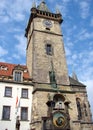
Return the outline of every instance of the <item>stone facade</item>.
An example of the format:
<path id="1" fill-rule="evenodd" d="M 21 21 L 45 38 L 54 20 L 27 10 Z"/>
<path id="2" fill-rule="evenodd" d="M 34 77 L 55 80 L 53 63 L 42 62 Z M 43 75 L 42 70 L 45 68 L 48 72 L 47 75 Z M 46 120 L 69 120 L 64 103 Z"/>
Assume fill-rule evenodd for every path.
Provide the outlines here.
<path id="1" fill-rule="evenodd" d="M 47 8 L 44 1 L 42 1 L 38 8 L 34 7 L 32 7 L 30 16 L 26 31 L 26 36 L 28 40 L 27 47 L 27 65 L 29 72 L 32 77 L 32 81 L 34 85 L 33 96 L 32 113 L 31 124 L 31 130 L 33 129 L 38 130 L 44 129 L 48 129 L 44 123 L 48 121 L 50 124 L 49 128 L 57 130 L 57 129 L 62 130 L 93 130 L 93 127 L 91 114 L 90 107 L 87 96 L 86 87 L 86 86 L 79 82 L 79 81 L 68 76 L 68 72 L 66 62 L 64 46 L 62 34 L 60 25 L 62 21 L 62 17 L 60 13 L 58 14 L 54 14 L 50 12 L 47 12 Z M 53 87 L 51 82 L 50 81 L 50 77 L 49 73 L 50 71 L 55 72 L 56 87 Z M 46 44 L 51 45 L 52 49 L 52 53 L 53 54 L 49 55 L 46 53 Z M 58 118 L 54 119 L 55 116 L 57 112 L 66 116 L 65 118 L 64 116 L 58 117 L 61 119 L 58 123 Z M 43 24 L 46 19 L 48 22 L 46 26 Z M 52 26 L 49 26 L 49 22 L 51 21 Z M 54 103 L 54 106 L 51 106 L 51 103 Z"/>
<path id="2" fill-rule="evenodd" d="M 29 44 L 27 50 L 27 65 L 32 76 L 36 83 L 37 82 L 49 83 L 49 71 L 51 71 L 51 60 L 53 61 L 54 69 L 56 73 L 56 79 L 58 84 L 69 84 L 69 80 L 68 75 L 66 61 L 65 55 L 63 42 L 61 33 L 60 24 L 57 22 L 52 21 L 53 26 L 50 31 L 47 31 L 44 25 L 43 24 L 44 19 L 42 18 L 35 18 L 31 24 L 33 24 L 34 25 L 32 33 L 30 33 L 31 37 L 28 44 Z M 52 56 L 46 54 L 46 44 L 51 44 L 53 49 L 53 55 L 50 55 Z M 29 32 L 31 30 L 30 28 Z M 32 69 L 33 71 L 33 72 L 31 71 Z M 61 59 L 63 60 L 60 60 Z M 61 68 L 63 69 L 60 69 Z"/>

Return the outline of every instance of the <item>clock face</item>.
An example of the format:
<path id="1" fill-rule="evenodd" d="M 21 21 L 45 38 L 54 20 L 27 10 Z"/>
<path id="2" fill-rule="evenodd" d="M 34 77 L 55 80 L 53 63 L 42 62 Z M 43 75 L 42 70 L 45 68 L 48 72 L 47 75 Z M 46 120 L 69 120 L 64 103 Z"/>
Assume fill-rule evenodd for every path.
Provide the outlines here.
<path id="1" fill-rule="evenodd" d="M 55 112 L 53 115 L 53 123 L 55 127 L 60 128 L 65 128 L 67 125 L 68 124 L 66 115 L 64 113 L 60 112 Z"/>
<path id="2" fill-rule="evenodd" d="M 45 27 L 51 28 L 52 26 L 52 22 L 49 20 L 44 20 L 43 23 Z"/>

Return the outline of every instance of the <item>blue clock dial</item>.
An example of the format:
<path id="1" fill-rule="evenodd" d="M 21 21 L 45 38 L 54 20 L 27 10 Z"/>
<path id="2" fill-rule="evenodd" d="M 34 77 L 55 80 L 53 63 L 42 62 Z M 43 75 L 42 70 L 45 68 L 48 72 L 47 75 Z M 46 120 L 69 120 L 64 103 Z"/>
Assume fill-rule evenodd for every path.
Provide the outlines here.
<path id="1" fill-rule="evenodd" d="M 45 20 L 43 21 L 44 25 L 45 26 L 49 28 L 53 27 L 52 26 L 52 22 L 49 20 Z"/>

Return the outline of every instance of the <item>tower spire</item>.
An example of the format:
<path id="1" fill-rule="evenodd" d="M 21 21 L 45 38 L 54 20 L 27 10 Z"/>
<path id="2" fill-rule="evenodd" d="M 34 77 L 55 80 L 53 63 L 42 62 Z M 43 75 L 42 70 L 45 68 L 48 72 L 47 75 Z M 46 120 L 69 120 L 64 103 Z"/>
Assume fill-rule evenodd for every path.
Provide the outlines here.
<path id="1" fill-rule="evenodd" d="M 56 10 L 56 14 L 60 14 L 60 11 L 57 5 Z"/>
<path id="2" fill-rule="evenodd" d="M 36 8 L 36 4 L 35 0 L 33 0 L 32 7 L 32 8 Z"/>
<path id="3" fill-rule="evenodd" d="M 45 3 L 45 0 L 41 0 L 42 3 Z"/>
<path id="4" fill-rule="evenodd" d="M 78 81 L 78 79 L 76 74 L 73 70 L 72 77 L 73 79 Z"/>

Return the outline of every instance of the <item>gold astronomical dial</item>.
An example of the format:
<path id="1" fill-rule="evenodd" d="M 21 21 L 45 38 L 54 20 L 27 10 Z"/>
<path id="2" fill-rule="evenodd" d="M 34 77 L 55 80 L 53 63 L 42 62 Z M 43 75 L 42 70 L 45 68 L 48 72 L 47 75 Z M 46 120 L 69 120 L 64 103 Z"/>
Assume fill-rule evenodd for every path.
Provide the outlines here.
<path id="1" fill-rule="evenodd" d="M 68 123 L 67 122 L 67 117 L 65 113 L 61 112 L 57 111 L 59 112 L 55 112 L 53 115 L 53 123 L 55 127 L 60 128 L 65 128 L 66 127 Z"/>

